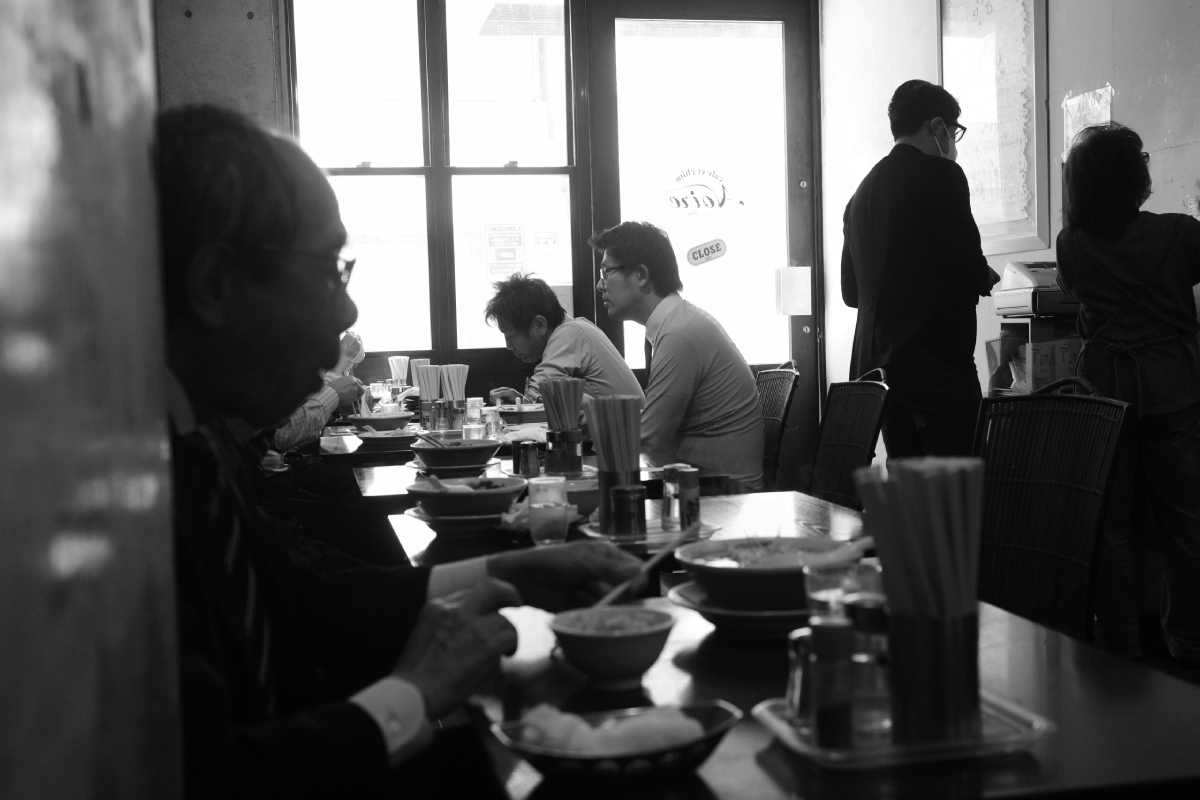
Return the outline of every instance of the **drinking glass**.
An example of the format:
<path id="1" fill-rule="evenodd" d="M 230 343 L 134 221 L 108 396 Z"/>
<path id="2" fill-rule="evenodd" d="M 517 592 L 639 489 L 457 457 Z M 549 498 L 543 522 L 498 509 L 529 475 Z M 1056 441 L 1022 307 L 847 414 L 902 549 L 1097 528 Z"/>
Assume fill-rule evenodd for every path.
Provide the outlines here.
<path id="1" fill-rule="evenodd" d="M 845 595 L 852 593 L 857 590 L 858 566 L 854 563 L 821 566 L 807 566 L 803 568 L 810 611 L 814 615 L 829 615 L 840 616 L 844 614 L 843 607 Z"/>
<path id="2" fill-rule="evenodd" d="M 372 398 L 377 401 L 383 397 L 385 390 L 385 383 L 381 382 L 372 382 L 370 385 L 370 390 Z"/>
<path id="3" fill-rule="evenodd" d="M 565 504 L 567 500 L 565 478 L 559 476 L 555 477 L 538 477 L 529 479 L 529 499 L 531 504 Z"/>
<path id="4" fill-rule="evenodd" d="M 567 536 L 571 506 L 564 503 L 531 503 L 530 510 L 530 529 L 533 542 L 536 546 L 543 546 L 563 543 Z"/>

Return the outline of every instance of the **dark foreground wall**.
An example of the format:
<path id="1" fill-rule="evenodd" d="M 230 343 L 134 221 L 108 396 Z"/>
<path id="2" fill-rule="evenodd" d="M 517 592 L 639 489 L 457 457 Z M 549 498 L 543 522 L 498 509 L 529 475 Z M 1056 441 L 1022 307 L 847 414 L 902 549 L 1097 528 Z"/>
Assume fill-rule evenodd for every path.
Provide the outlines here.
<path id="1" fill-rule="evenodd" d="M 149 0 L 17 0 L 0 4 L 0 418 L 5 422 L 0 437 L 0 798 L 43 798 L 156 800 L 180 796 L 168 468 L 162 401 L 162 326 L 149 146 L 155 99 L 154 40 Z"/>

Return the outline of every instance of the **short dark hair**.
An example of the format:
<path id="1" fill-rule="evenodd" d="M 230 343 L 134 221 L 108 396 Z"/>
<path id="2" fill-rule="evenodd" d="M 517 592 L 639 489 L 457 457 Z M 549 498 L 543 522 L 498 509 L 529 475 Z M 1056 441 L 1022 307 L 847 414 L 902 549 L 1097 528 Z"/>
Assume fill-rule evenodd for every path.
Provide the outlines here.
<path id="1" fill-rule="evenodd" d="M 1087 127 L 1075 137 L 1063 168 L 1063 218 L 1065 227 L 1078 228 L 1103 238 L 1116 238 L 1137 217 L 1140 207 L 1150 192 L 1151 182 L 1147 161 L 1142 152 L 1143 141 L 1136 132 L 1118 123 L 1112 122 Z"/>
<path id="2" fill-rule="evenodd" d="M 535 317 L 540 315 L 545 319 L 550 330 L 557 328 L 564 320 L 565 312 L 554 290 L 543 280 L 517 272 L 507 279 L 493 284 L 496 293 L 488 302 L 485 308 L 485 321 L 502 320 L 511 325 L 518 331 L 526 333 L 532 325 Z"/>
<path id="3" fill-rule="evenodd" d="M 942 87 L 923 80 L 911 80 L 902 84 L 895 90 L 888 107 L 888 117 L 893 138 L 911 135 L 917 132 L 925 122 L 940 117 L 948 124 L 957 122 L 961 112 L 958 102 L 949 92 Z"/>
<path id="4" fill-rule="evenodd" d="M 249 248 L 290 246 L 300 232 L 303 175 L 298 172 L 286 149 L 297 145 L 270 133 L 240 113 L 214 105 L 200 104 L 173 108 L 159 113 L 156 124 L 155 163 L 159 205 L 163 287 L 168 321 L 186 312 L 185 278 L 192 259 L 205 246 L 228 244 L 235 257 Z M 273 260 L 260 256 L 241 259 L 249 269 L 265 271 Z"/>
<path id="5" fill-rule="evenodd" d="M 679 275 L 678 262 L 667 233 L 662 229 L 648 222 L 625 221 L 590 237 L 589 244 L 596 250 L 607 250 L 624 266 L 644 265 L 647 269 L 651 286 L 654 292 L 661 297 L 682 289 L 683 285 Z"/>

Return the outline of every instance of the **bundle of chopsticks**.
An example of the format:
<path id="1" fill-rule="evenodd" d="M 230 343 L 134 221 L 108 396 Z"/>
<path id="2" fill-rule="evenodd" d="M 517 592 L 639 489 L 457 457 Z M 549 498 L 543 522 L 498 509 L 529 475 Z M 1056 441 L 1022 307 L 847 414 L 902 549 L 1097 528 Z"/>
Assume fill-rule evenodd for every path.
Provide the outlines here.
<path id="1" fill-rule="evenodd" d="M 634 471 L 639 469 L 640 435 L 640 422 L 643 399 L 635 396 L 603 396 L 589 398 L 584 406 L 596 454 L 599 469 L 603 471 Z"/>
<path id="2" fill-rule="evenodd" d="M 404 384 L 407 378 L 409 358 L 404 356 L 390 356 L 388 360 L 391 376 L 399 384 Z"/>
<path id="3" fill-rule="evenodd" d="M 539 387 L 541 391 L 549 429 L 556 431 L 570 430 L 579 427 L 579 416 L 583 397 L 584 381 L 577 378 L 557 378 L 540 381 Z"/>
<path id="4" fill-rule="evenodd" d="M 465 386 L 469 368 L 468 365 L 458 364 L 450 364 L 440 366 L 440 374 L 442 386 L 442 396 L 450 400 L 466 400 Z"/>
<path id="5" fill-rule="evenodd" d="M 410 365 L 414 385 L 418 387 L 421 401 L 441 399 L 441 376 L 440 367 L 436 365 L 424 364 L 417 365 L 414 360 Z"/>
<path id="6" fill-rule="evenodd" d="M 856 470 L 854 479 L 865 510 L 864 527 L 875 540 L 882 564 L 885 590 L 892 613 L 920 617 L 953 617 L 977 613 L 977 583 L 982 523 L 984 462 L 975 458 L 921 458 L 893 461 L 886 476 L 879 466 Z"/>

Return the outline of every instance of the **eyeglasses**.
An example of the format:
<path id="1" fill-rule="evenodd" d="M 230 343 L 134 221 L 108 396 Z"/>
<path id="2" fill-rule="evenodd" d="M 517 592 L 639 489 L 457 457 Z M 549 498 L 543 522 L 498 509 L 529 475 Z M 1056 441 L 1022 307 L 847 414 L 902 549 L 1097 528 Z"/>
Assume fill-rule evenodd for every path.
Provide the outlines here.
<path id="1" fill-rule="evenodd" d="M 1141 152 L 1141 156 L 1144 163 L 1148 164 L 1150 159 L 1150 153 L 1146 152 Z"/>
<path id="2" fill-rule="evenodd" d="M 347 259 L 326 253 L 277 247 L 269 245 L 258 245 L 255 249 L 265 252 L 309 258 L 327 262 L 332 259 L 335 263 L 336 277 L 330 272 L 326 272 L 324 276 L 328 293 L 332 294 L 339 290 L 346 291 L 357 259 Z"/>
<path id="3" fill-rule="evenodd" d="M 641 265 L 622 265 L 605 268 L 601 267 L 599 283 L 606 284 L 609 277 L 612 273 L 636 268 Z"/>
<path id="4" fill-rule="evenodd" d="M 954 142 L 961 142 L 967 131 L 967 127 L 962 125 L 957 122 L 951 123 L 947 123 L 945 119 L 941 118 L 943 123 L 949 132 L 952 124 L 954 129 L 952 134 Z"/>

